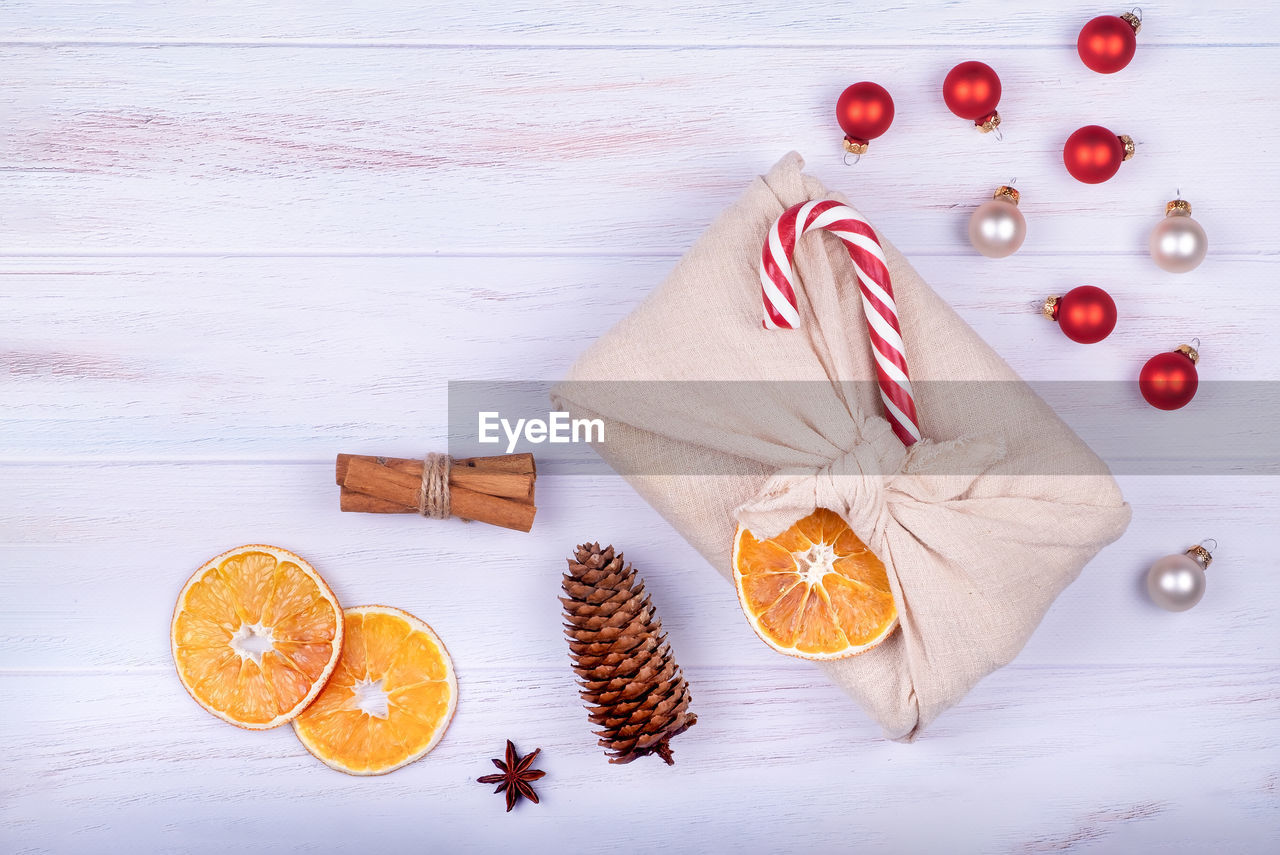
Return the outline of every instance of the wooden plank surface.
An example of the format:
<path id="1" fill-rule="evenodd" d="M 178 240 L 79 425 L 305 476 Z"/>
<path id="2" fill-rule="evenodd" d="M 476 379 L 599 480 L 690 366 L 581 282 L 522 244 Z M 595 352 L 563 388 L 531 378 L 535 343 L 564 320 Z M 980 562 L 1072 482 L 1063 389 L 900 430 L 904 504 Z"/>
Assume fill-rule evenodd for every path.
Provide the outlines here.
<path id="1" fill-rule="evenodd" d="M 1256 474 L 1275 440 L 1264 414 L 1212 424 L 1217 392 L 1240 380 L 1264 402 L 1280 374 L 1273 205 L 1280 192 L 1272 93 L 1280 82 L 1280 13 L 1257 2 L 1147 4 L 1135 62 L 1115 77 L 1086 73 L 1073 51 L 1080 23 L 1107 10 L 1087 3 L 881 3 L 847 9 L 824 2 L 434 4 L 389 0 L 327 5 L 293 0 L 7 0 L 0 20 L 0 568 L 0 852 L 399 850 L 573 852 L 602 842 L 631 851 L 1267 852 L 1280 834 L 1279 477 Z M 747 181 L 792 147 L 894 240 L 936 290 L 1026 378 L 1129 386 L 1146 356 L 1198 336 L 1205 401 L 1180 414 L 1157 414 L 1133 399 L 1105 406 L 1077 391 L 1050 400 L 1083 433 L 1113 425 L 1121 451 L 1200 425 L 1224 448 L 1201 474 L 1143 474 L 1129 458 L 1112 458 L 1135 521 L 1060 597 L 1018 660 L 986 680 L 912 746 L 890 744 L 816 669 L 769 653 L 744 624 L 729 585 L 619 479 L 595 474 L 540 477 L 538 519 L 530 536 L 451 521 L 337 514 L 331 455 L 343 451 L 412 456 L 443 448 L 449 380 L 556 380 L 596 336 L 629 313 Z M 212 719 L 186 697 L 171 671 L 165 631 L 175 592 L 195 565 L 232 544 L 265 539 L 312 558 L 345 602 L 393 602 L 429 619 L 452 649 L 463 689 L 456 722 L 432 756 L 383 779 L 354 780 L 319 766 L 288 731 L 244 733 Z M 614 541 L 640 566 L 693 687 L 699 725 L 674 743 L 678 765 L 609 766 L 592 742 L 560 640 L 555 581 L 567 550 L 582 539 Z M 856 169 L 843 168 L 830 106 L 843 85 L 866 77 L 887 84 L 899 103 L 896 124 Z M 1156 610 L 1140 587 L 1150 561 L 1208 536 L 1220 541 L 1205 602 L 1182 616 Z M 945 111 L 937 91 L 947 67 L 969 57 L 991 62 L 1004 80 L 1004 142 L 981 136 Z M 1015 175 L 1030 228 L 1026 247 L 1001 263 L 976 257 L 963 236 L 969 210 Z M 1029 306 L 1086 281 L 1116 295 L 1122 323 L 1103 345 L 1074 346 Z M 1182 278 L 1156 271 L 1145 252 L 1147 234 L 1179 187 L 1211 237 L 1209 260 Z M 1089 188 L 1062 171 L 1061 140 L 1089 121 L 1135 135 L 1140 152 L 1111 183 Z M 474 782 L 508 737 L 544 751 L 543 804 L 503 816 L 500 801 Z"/>
<path id="2" fill-rule="evenodd" d="M 170 662 L 167 637 L 154 620 L 117 620 L 113 615 L 166 615 L 185 578 L 201 563 L 234 543 L 269 542 L 297 551 L 316 565 L 345 604 L 387 601 L 427 615 L 461 663 L 559 663 L 564 653 L 556 585 L 570 548 L 583 540 L 612 542 L 643 570 L 683 664 L 808 667 L 776 656 L 756 640 L 739 611 L 731 587 L 617 478 L 589 476 L 540 477 L 538 519 L 530 536 L 453 521 L 338 513 L 331 464 L 238 464 L 228 462 L 4 465 L 0 469 L 10 489 L 0 503 L 0 555 L 8 572 L 0 581 L 0 608 L 7 636 L 0 654 L 0 673 L 5 669 L 164 669 Z M 1124 538 L 1107 549 L 1061 597 L 1017 661 L 1028 666 L 1203 665 L 1241 661 L 1279 663 L 1273 603 L 1280 599 L 1280 575 L 1260 571 L 1269 555 L 1280 551 L 1280 530 L 1254 511 L 1280 504 L 1276 477 L 1200 477 L 1194 480 L 1203 503 L 1190 526 L 1168 475 L 1120 478 L 1135 519 Z M 1163 554 L 1212 535 L 1221 545 L 1205 604 L 1187 615 L 1172 617 L 1149 604 L 1142 586 L 1145 569 Z M 502 628 L 485 632 L 469 586 L 485 591 L 483 608 Z"/>
<path id="3" fill-rule="evenodd" d="M 1166 669 L 1006 668 L 980 685 L 971 699 L 940 722 L 935 737 L 910 747 L 883 741 L 838 692 L 806 669 L 691 667 L 700 722 L 678 740 L 675 767 L 611 766 L 581 738 L 587 726 L 565 669 L 465 668 L 458 675 L 465 693 L 450 733 L 428 760 L 383 778 L 359 779 L 337 775 L 308 756 L 288 728 L 262 733 L 235 730 L 199 710 L 168 673 L 0 675 L 0 718 L 14 722 L 1 790 L 5 840 L 29 851 L 214 851 L 270 845 L 273 852 L 321 852 L 347 840 L 365 847 L 459 852 L 587 850 L 602 833 L 634 852 L 784 851 L 1195 852 L 1207 841 L 1239 841 L 1259 852 L 1275 835 L 1277 668 L 1258 664 Z M 542 747 L 541 806 L 506 815 L 491 789 L 475 784 L 510 734 L 525 748 Z"/>
<path id="4" fill-rule="evenodd" d="M 9 371 L 0 380 L 8 406 L 0 410 L 6 442 L 0 460 L 56 458 L 73 441 L 78 458 L 321 460 L 347 447 L 413 457 L 447 441 L 443 412 L 449 380 L 553 381 L 594 337 L 620 319 L 670 271 L 674 261 L 664 258 L 76 258 L 0 258 L 0 350 Z M 1200 269 L 1172 283 L 1157 275 L 1145 254 L 1079 260 L 1019 255 L 1001 262 L 995 275 L 988 260 L 972 254 L 914 257 L 919 272 L 1026 377 L 1041 382 L 1046 395 L 1061 378 L 1133 387 L 1138 368 L 1149 355 L 1200 338 L 1205 385 L 1274 381 L 1280 373 L 1271 344 L 1280 321 L 1280 304 L 1255 298 L 1272 286 L 1275 264 L 1262 257 L 1211 257 Z M 1115 294 L 1123 318 L 1115 336 L 1094 347 L 1076 346 L 1031 305 L 1083 282 L 1101 285 Z M 1054 404 L 1087 435 L 1135 451 L 1169 423 L 1132 393 L 1118 416 L 1103 422 L 1082 389 L 1071 387 Z M 1242 424 L 1256 435 L 1240 437 L 1237 449 L 1274 448 L 1269 421 L 1261 416 Z M 1182 418 L 1202 420 L 1206 432 L 1232 430 L 1232 422 L 1205 411 Z"/>
<path id="5" fill-rule="evenodd" d="M 902 0 L 879 0 L 850 11 L 821 0 L 797 0 L 783 5 L 734 0 L 669 3 L 658 0 L 603 2 L 583 0 L 513 4 L 492 0 L 453 4 L 425 4 L 411 0 L 365 0 L 357 4 L 319 4 L 305 0 L 58 0 L 8 0 L 0 6 L 0 30 L 9 39 L 43 43 L 73 41 L 221 41 L 322 40 L 339 45 L 368 40 L 391 44 L 612 45 L 675 44 L 740 46 L 744 44 L 832 44 L 855 48 L 870 45 L 1074 45 L 1079 25 L 1104 11 L 1089 0 L 1067 0 L 1053 4 L 1053 13 L 997 0 L 982 0 L 925 6 Z M 1280 36 L 1266 6 L 1249 0 L 1228 0 L 1213 4 L 1162 2 L 1144 4 L 1141 46 L 1280 43 Z"/>
<path id="6" fill-rule="evenodd" d="M 9 47 L 2 105 L 25 116 L 0 128 L 0 192 L 14 213 L 0 221 L 0 247 L 29 254 L 115 252 L 235 254 L 316 251 L 355 253 L 680 253 L 749 180 L 793 147 L 807 154 L 813 171 L 844 192 L 908 255 L 953 250 L 964 237 L 963 215 L 1002 183 L 1018 178 L 1029 226 L 1025 255 L 1142 252 L 1151 229 L 1179 188 L 1191 200 L 1218 253 L 1275 253 L 1269 219 L 1255 215 L 1280 197 L 1280 164 L 1257 151 L 1277 128 L 1264 94 L 1280 87 L 1280 47 L 1197 47 L 1142 53 L 1122 78 L 1087 73 L 1072 47 L 982 49 L 1002 77 L 1003 143 L 948 113 L 938 93 L 947 70 L 970 52 L 879 47 L 858 51 L 855 69 L 846 49 L 561 49 L 183 46 L 30 46 Z M 893 126 L 855 170 L 845 168 L 831 106 L 844 86 L 865 73 L 885 83 L 902 102 Z M 1109 183 L 1091 186 L 1073 181 L 1061 166 L 1061 146 L 1073 130 L 1094 122 L 1134 136 L 1139 154 Z M 1251 86 L 1227 98 L 1221 88 L 1243 75 Z M 1218 134 L 1187 103 L 1206 105 Z"/>

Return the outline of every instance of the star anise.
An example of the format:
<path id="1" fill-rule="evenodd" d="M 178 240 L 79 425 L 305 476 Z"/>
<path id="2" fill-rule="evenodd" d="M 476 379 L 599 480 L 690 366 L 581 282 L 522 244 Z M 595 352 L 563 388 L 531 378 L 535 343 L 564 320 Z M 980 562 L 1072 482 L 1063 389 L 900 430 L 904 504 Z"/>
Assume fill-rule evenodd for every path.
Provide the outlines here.
<path id="1" fill-rule="evenodd" d="M 531 753 L 523 757 L 518 754 L 512 741 L 507 739 L 506 756 L 505 761 L 494 758 L 491 762 L 503 773 L 483 776 L 476 780 L 480 783 L 488 784 L 493 783 L 498 784 L 494 792 L 506 792 L 506 809 L 509 813 L 522 795 L 534 804 L 539 804 L 539 798 L 530 784 L 546 775 L 544 771 L 530 768 L 541 749 L 536 749 Z"/>

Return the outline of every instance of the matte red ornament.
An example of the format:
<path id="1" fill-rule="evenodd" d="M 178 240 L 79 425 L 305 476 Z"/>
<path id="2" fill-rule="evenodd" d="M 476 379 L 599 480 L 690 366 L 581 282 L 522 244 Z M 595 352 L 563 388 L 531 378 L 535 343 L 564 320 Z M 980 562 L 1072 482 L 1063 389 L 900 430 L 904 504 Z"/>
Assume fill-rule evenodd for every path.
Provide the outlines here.
<path id="1" fill-rule="evenodd" d="M 1104 340 L 1113 330 L 1117 321 L 1117 311 L 1114 299 L 1104 290 L 1094 286 L 1085 285 L 1076 287 L 1060 297 L 1050 297 L 1046 300 L 1042 312 L 1049 319 L 1057 321 L 1064 334 L 1070 339 L 1079 343 L 1090 344 Z"/>
<path id="2" fill-rule="evenodd" d="M 873 82 L 865 81 L 848 86 L 839 97 L 836 109 L 836 118 L 845 135 L 845 147 L 848 152 L 860 155 L 866 152 L 869 141 L 883 135 L 891 125 L 895 114 L 894 102 L 885 88 Z"/>
<path id="3" fill-rule="evenodd" d="M 1078 37 L 1077 48 L 1081 59 L 1087 67 L 1096 72 L 1107 74 L 1118 72 L 1129 64 L 1136 52 L 1136 37 L 1141 25 L 1139 17 L 1132 12 L 1120 16 L 1106 15 L 1095 17 L 1084 25 Z"/>
<path id="4" fill-rule="evenodd" d="M 1196 350 L 1188 345 L 1181 345 L 1177 350 L 1156 355 L 1146 362 L 1141 371 L 1139 381 L 1140 390 L 1145 400 L 1152 406 L 1162 410 L 1176 410 L 1185 406 L 1193 399 L 1198 387 L 1198 375 L 1196 367 L 1199 356 Z"/>
<path id="5" fill-rule="evenodd" d="M 948 109 L 961 118 L 971 120 L 985 132 L 992 130 L 1001 123 L 1000 117 L 996 110 L 1002 91 L 1000 79 L 994 70 L 984 63 L 976 61 L 965 61 L 952 68 L 943 82 L 943 96 Z"/>
<path id="6" fill-rule="evenodd" d="M 1102 183 L 1116 174 L 1121 163 L 1132 158 L 1136 150 L 1133 140 L 1126 135 L 1117 135 L 1100 125 L 1088 125 L 1078 129 L 1067 139 L 1063 151 L 1063 159 L 1068 172 L 1079 181 L 1090 184 Z"/>

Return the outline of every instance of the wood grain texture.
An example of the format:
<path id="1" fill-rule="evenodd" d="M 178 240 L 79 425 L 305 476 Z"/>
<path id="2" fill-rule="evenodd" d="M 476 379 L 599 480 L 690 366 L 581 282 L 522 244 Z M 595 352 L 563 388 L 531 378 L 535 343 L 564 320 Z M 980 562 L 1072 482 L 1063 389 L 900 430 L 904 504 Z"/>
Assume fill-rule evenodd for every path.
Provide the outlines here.
<path id="1" fill-rule="evenodd" d="M 1280 197 L 1280 163 L 1257 155 L 1259 141 L 1277 136 L 1280 120 L 1264 94 L 1280 88 L 1280 47 L 1187 48 L 1140 53 L 1122 78 L 1085 71 L 1073 47 L 983 49 L 983 56 L 1003 75 L 1003 143 L 947 112 L 938 91 L 947 69 L 970 53 L 960 49 L 866 48 L 854 59 L 842 49 L 423 49 L 200 46 L 133 49 L 121 63 L 121 48 L 21 46 L 8 49 L 9 82 L 0 97 L 25 120 L 0 126 L 0 193 L 20 216 L 0 220 L 0 248 L 26 254 L 97 251 L 212 254 L 314 251 L 422 253 L 680 253 L 745 184 L 793 147 L 910 256 L 965 247 L 957 212 L 978 205 L 998 185 L 1017 177 L 1030 226 L 1023 254 L 1142 253 L 1150 230 L 1179 187 L 1192 202 L 1218 253 L 1275 253 L 1269 219 L 1255 215 Z M 846 169 L 831 106 L 851 76 L 867 68 L 902 102 L 893 126 L 855 170 Z M 1094 122 L 1134 136 L 1139 153 L 1113 181 L 1093 187 L 1073 181 L 1062 166 L 1062 144 L 1073 130 Z M 1205 137 L 1204 114 L 1186 104 L 1204 104 L 1222 132 Z M 1223 97 L 1223 84 L 1245 74 L 1250 83 L 1234 97 Z"/>
<path id="2" fill-rule="evenodd" d="M 963 3 L 931 4 L 884 0 L 850 10 L 819 0 L 769 4 L 737 0 L 593 2 L 589 0 L 543 0 L 515 5 L 495 0 L 451 4 L 393 0 L 364 0 L 357 4 L 319 4 L 306 0 L 25 0 L 8 0 L 0 6 L 0 30 L 8 39 L 51 42 L 111 40 L 149 42 L 316 40 L 338 44 L 370 40 L 385 44 L 662 45 L 825 44 L 855 48 L 870 45 L 1074 45 L 1080 24 L 1103 12 L 1096 2 L 1069 0 L 1052 4 L 1052 17 L 1039 12 L 1033 4 L 1016 4 L 1003 0 L 969 0 Z M 1280 43 L 1280 35 L 1266 5 L 1245 0 L 1207 4 L 1183 1 L 1145 3 L 1141 46 L 1258 43 Z"/>
<path id="3" fill-rule="evenodd" d="M 462 664 L 459 669 L 460 702 L 453 726 L 431 757 L 384 778 L 354 779 L 332 772 L 307 755 L 288 727 L 256 733 L 232 729 L 198 709 L 168 672 L 77 675 L 0 675 L 0 718 L 13 723 L 0 799 L 2 832 L 18 851 L 189 850 L 223 851 L 271 844 L 272 852 L 318 852 L 346 846 L 463 852 L 579 850 L 602 821 L 629 852 L 830 851 L 954 851 L 1015 852 L 1197 851 L 1197 840 L 1231 840 L 1235 849 L 1261 851 L 1278 832 L 1275 755 L 1280 743 L 1272 723 L 1280 711 L 1276 666 L 1243 665 L 1180 669 L 1004 669 L 976 688 L 973 699 L 939 722 L 935 736 L 910 747 L 886 742 L 830 687 L 808 670 L 690 667 L 700 722 L 674 743 L 675 767 L 640 761 L 621 767 L 609 765 L 591 737 L 568 668 Z M 476 784 L 509 735 L 522 747 L 542 747 L 541 805 L 505 815 L 491 788 Z"/>
<path id="4" fill-rule="evenodd" d="M 69 452 L 80 458 L 326 460 L 339 448 L 411 456 L 446 447 L 447 380 L 554 382 L 593 338 L 620 319 L 671 270 L 673 260 L 662 258 L 155 258 L 0 259 L 0 342 L 3 445 L 0 460 L 56 458 Z M 1209 258 L 1199 270 L 1179 278 L 1158 272 L 1145 255 L 1093 258 L 1017 256 L 995 263 L 972 254 L 913 257 L 916 268 L 1025 378 L 1048 382 L 1063 378 L 1118 382 L 1130 391 L 1139 366 L 1152 354 L 1199 336 L 1205 383 L 1280 380 L 1271 331 L 1280 324 L 1280 303 L 1256 298 L 1271 289 L 1276 265 L 1266 258 Z M 1121 304 L 1122 321 L 1113 337 L 1095 347 L 1076 346 L 1031 306 L 1085 281 L 1107 287 Z M 1125 452 L 1141 449 L 1144 437 L 1167 429 L 1168 423 L 1134 394 L 1104 420 L 1081 389 L 1071 386 L 1053 401 L 1089 438 Z M 1276 451 L 1269 420 L 1244 420 L 1231 448 Z M 1203 420 L 1207 434 L 1236 428 L 1201 409 L 1183 418 Z M 431 342 L 449 329 L 449 341 Z"/>
<path id="5" fill-rule="evenodd" d="M 1262 419 L 1210 425 L 1218 381 L 1280 381 L 1273 202 L 1280 194 L 1273 92 L 1280 83 L 1280 13 L 1258 2 L 1145 4 L 1137 58 L 1120 76 L 1089 75 L 1074 55 L 1075 34 L 1097 4 L 911 3 L 588 2 L 319 4 L 300 0 L 4 0 L 0 15 L 0 480 L 0 852 L 425 850 L 550 852 L 581 849 L 601 818 L 628 852 L 1269 852 L 1280 833 L 1280 573 L 1280 477 L 1243 474 L 1276 437 Z M 338 513 L 332 458 L 338 450 L 410 456 L 444 448 L 448 380 L 555 380 L 601 331 L 626 316 L 747 181 L 792 147 L 894 240 L 936 290 L 1026 378 L 1131 382 L 1146 356 L 1199 336 L 1206 398 L 1182 414 L 1158 414 L 1129 399 L 1103 415 L 1078 392 L 1051 401 L 1082 432 L 1111 424 L 1128 447 L 1200 424 L 1224 447 L 1207 474 L 1120 475 L 1135 521 L 1058 600 L 1025 650 L 910 746 L 891 744 L 808 664 L 776 657 L 749 632 L 727 583 L 616 477 L 539 474 L 538 519 L 529 535 L 459 522 Z M 354 780 L 319 766 L 288 731 L 242 733 L 201 712 L 172 677 L 166 632 L 174 595 L 192 569 L 230 544 L 275 541 L 312 559 L 345 603 L 391 602 L 425 617 L 449 644 L 462 682 L 458 718 L 431 757 L 382 779 Z M 569 548 L 586 538 L 615 542 L 641 569 L 693 688 L 699 724 L 674 744 L 678 764 L 606 765 L 579 705 L 559 628 L 556 578 Z M 886 84 L 899 102 L 896 124 L 856 169 L 844 169 L 830 107 L 843 85 L 867 77 Z M 1209 536 L 1220 542 L 1205 602 L 1182 616 L 1156 610 L 1140 587 L 1151 560 Z M 977 56 L 1004 80 L 1005 142 L 980 136 L 942 107 L 937 87 L 952 63 Z M 1121 326 L 1102 345 L 1072 345 L 1029 304 L 1084 282 L 1106 287 L 1120 302 Z M 1026 246 L 1001 263 L 976 257 L 964 237 L 968 211 L 1015 175 L 1030 227 Z M 1059 148 L 1071 129 L 1092 121 L 1135 135 L 1140 152 L 1111 183 L 1088 188 L 1065 177 Z M 1179 187 L 1211 237 L 1209 260 L 1182 278 L 1158 272 L 1145 254 L 1146 235 Z M 509 737 L 543 750 L 543 804 L 508 814 L 477 778 Z"/>
<path id="6" fill-rule="evenodd" d="M 181 585 L 204 560 L 238 543 L 268 542 L 297 551 L 318 567 L 343 603 L 388 602 L 422 614 L 438 630 L 460 663 L 556 663 L 564 654 L 556 584 L 570 548 L 586 539 L 612 543 L 642 570 L 682 664 L 738 664 L 808 669 L 809 665 L 779 658 L 758 642 L 741 616 L 731 587 L 617 477 L 540 476 L 540 512 L 530 535 L 450 520 L 338 513 L 331 464 L 139 463 L 0 466 L 8 488 L 0 499 L 1 615 L 0 669 L 164 668 L 170 657 L 164 626 Z M 1165 475 L 1120 479 L 1135 519 L 1124 539 L 1104 550 L 1056 604 L 1017 662 L 1029 665 L 1183 665 L 1237 662 L 1278 662 L 1280 575 L 1262 571 L 1280 550 L 1280 531 L 1255 510 L 1280 505 L 1276 478 L 1236 477 L 1194 479 L 1201 505 L 1190 529 L 1182 495 Z M 1187 615 L 1170 616 L 1147 602 L 1142 575 L 1157 557 L 1210 536 L 1222 543 L 1205 604 Z M 495 616 L 502 631 L 482 631 L 473 598 L 458 594 L 473 585 L 484 592 L 484 612 Z M 138 621 L 113 619 L 113 615 L 153 616 Z"/>

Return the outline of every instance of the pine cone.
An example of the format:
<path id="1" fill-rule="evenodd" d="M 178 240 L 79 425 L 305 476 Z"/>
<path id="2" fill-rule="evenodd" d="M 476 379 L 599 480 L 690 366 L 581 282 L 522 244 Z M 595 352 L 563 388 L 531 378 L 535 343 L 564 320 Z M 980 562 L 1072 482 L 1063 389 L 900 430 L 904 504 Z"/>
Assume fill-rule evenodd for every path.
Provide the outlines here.
<path id="1" fill-rule="evenodd" d="M 596 731 L 611 763 L 628 763 L 640 756 L 656 753 L 670 766 L 673 761 L 669 740 L 695 724 L 696 716 L 688 711 L 691 695 L 642 582 L 631 565 L 624 565 L 623 554 L 595 543 L 578 547 L 563 580 L 566 629 L 574 668 L 578 675 L 591 722 L 602 729 Z"/>

